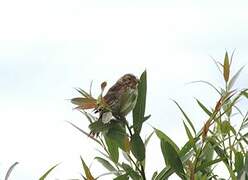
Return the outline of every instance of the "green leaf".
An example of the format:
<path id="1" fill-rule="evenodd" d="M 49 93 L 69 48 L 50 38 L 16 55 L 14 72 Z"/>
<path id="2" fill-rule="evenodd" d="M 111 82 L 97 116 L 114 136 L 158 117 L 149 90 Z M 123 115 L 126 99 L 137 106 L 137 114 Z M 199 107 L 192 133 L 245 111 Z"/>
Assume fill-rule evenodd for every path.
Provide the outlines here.
<path id="1" fill-rule="evenodd" d="M 207 106 L 204 106 L 197 98 L 196 100 L 198 104 L 201 108 L 207 115 L 211 117 L 212 115 L 212 113 L 205 107 Z"/>
<path id="2" fill-rule="evenodd" d="M 5 180 L 9 180 L 8 179 L 13 170 L 16 166 L 17 165 L 20 163 L 16 162 L 10 166 L 5 176 Z"/>
<path id="3" fill-rule="evenodd" d="M 229 165 L 228 161 L 228 157 L 227 159 L 228 155 L 224 152 L 226 151 L 222 150 L 218 143 L 216 142 L 214 138 L 208 138 L 208 141 L 212 146 L 217 154 L 222 160 L 225 164 Z"/>
<path id="4" fill-rule="evenodd" d="M 189 149 L 193 148 L 192 147 L 190 142 L 188 141 L 183 147 L 180 151 L 179 154 L 180 157 L 183 164 L 184 164 L 191 158 L 194 153 L 194 151 Z M 174 170 L 169 166 L 166 166 L 163 170 L 159 172 L 160 173 L 156 176 L 155 180 L 166 180 L 176 171 Z M 197 137 L 194 139 L 195 141 L 196 142 L 201 138 Z"/>
<path id="5" fill-rule="evenodd" d="M 131 147 L 131 151 L 135 157 L 138 161 L 143 161 L 145 158 L 145 146 L 140 136 L 138 135 L 140 134 L 136 134 L 135 132 L 135 134 L 131 136 L 130 147 Z"/>
<path id="6" fill-rule="evenodd" d="M 233 102 L 229 99 L 230 100 L 226 100 L 223 105 L 223 107 L 222 105 L 224 112 L 225 110 L 225 114 L 229 117 L 231 116 L 232 112 L 232 108 L 234 104 L 231 103 Z"/>
<path id="7" fill-rule="evenodd" d="M 194 138 L 194 143 L 192 144 L 193 143 L 189 141 L 186 143 L 184 145 L 181 149 L 179 153 L 179 156 L 182 157 L 189 152 L 192 147 L 193 149 L 193 145 L 200 139 L 199 135 L 198 137 Z"/>
<path id="8" fill-rule="evenodd" d="M 112 141 L 111 139 L 106 136 L 104 136 L 106 145 L 107 145 L 108 150 L 110 157 L 113 162 L 117 163 L 119 159 L 119 152 L 117 144 Z"/>
<path id="9" fill-rule="evenodd" d="M 156 180 L 155 179 L 158 173 L 157 171 L 155 172 L 154 172 L 152 176 L 152 180 Z"/>
<path id="10" fill-rule="evenodd" d="M 227 83 L 229 79 L 230 71 L 230 67 L 228 54 L 226 51 L 225 55 L 223 69 L 223 75 L 226 82 Z"/>
<path id="11" fill-rule="evenodd" d="M 221 158 L 227 169 L 232 180 L 236 180 L 237 179 L 233 171 L 232 166 L 231 168 L 228 162 L 228 156 L 224 150 L 220 148 L 218 143 L 216 142 L 214 138 L 209 138 L 208 140 L 213 147 L 217 155 Z"/>
<path id="12" fill-rule="evenodd" d="M 220 95 L 221 95 L 221 93 L 214 85 L 207 81 L 200 80 L 198 81 L 193 81 L 189 83 L 203 83 L 211 87 Z"/>
<path id="13" fill-rule="evenodd" d="M 213 160 L 214 150 L 211 144 L 207 142 L 204 147 L 202 153 L 202 161 L 207 162 L 209 162 Z"/>
<path id="14" fill-rule="evenodd" d="M 95 179 L 92 175 L 88 167 L 84 161 L 80 155 L 80 158 L 82 163 L 86 178 L 88 179 L 86 180 L 95 180 Z"/>
<path id="15" fill-rule="evenodd" d="M 189 141 L 194 149 L 194 150 L 197 154 L 197 151 L 195 143 L 194 138 L 191 133 L 189 129 L 185 123 L 186 122 L 183 122 L 186 133 L 188 137 Z"/>
<path id="16" fill-rule="evenodd" d="M 235 155 L 235 162 L 234 166 L 235 164 L 235 169 L 237 172 L 241 171 L 244 166 L 244 161 L 243 154 L 240 152 L 236 152 Z"/>
<path id="17" fill-rule="evenodd" d="M 154 128 L 156 134 L 160 140 L 164 140 L 170 143 L 177 152 L 179 152 L 179 148 L 167 135 L 158 129 Z"/>
<path id="18" fill-rule="evenodd" d="M 137 172 L 132 169 L 133 168 L 128 165 L 129 164 L 122 163 L 122 167 L 129 176 L 134 180 L 141 180 L 141 176 L 137 173 L 139 172 Z"/>
<path id="19" fill-rule="evenodd" d="M 222 122 L 221 125 L 221 133 L 224 135 L 228 134 L 231 130 L 231 126 L 229 121 L 226 120 Z"/>
<path id="20" fill-rule="evenodd" d="M 104 124 L 103 122 L 99 120 L 100 121 L 96 121 L 92 123 L 89 125 L 89 130 L 90 128 L 91 132 L 97 133 L 101 132 L 106 131 L 109 129 L 109 125 L 108 124 Z"/>
<path id="21" fill-rule="evenodd" d="M 175 172 L 172 168 L 167 166 L 168 167 L 166 167 L 156 176 L 155 180 L 167 180 L 169 177 L 170 176 Z"/>
<path id="22" fill-rule="evenodd" d="M 151 116 L 152 115 L 147 115 L 149 116 L 145 116 L 143 120 L 143 122 L 147 121 Z"/>
<path id="23" fill-rule="evenodd" d="M 155 131 L 151 132 L 149 136 L 146 138 L 144 143 L 146 148 L 146 146 L 147 146 L 151 138 L 154 133 L 154 132 Z"/>
<path id="24" fill-rule="evenodd" d="M 183 179 L 185 179 L 185 173 L 184 171 L 182 162 L 177 152 L 174 148 L 169 142 L 165 140 L 161 140 L 161 149 L 163 153 L 163 156 L 165 160 L 168 164 L 177 174 L 177 175 Z"/>
<path id="25" fill-rule="evenodd" d="M 88 93 L 82 89 L 80 88 L 75 88 L 82 96 L 88 98 L 92 98 L 92 96 Z"/>
<path id="26" fill-rule="evenodd" d="M 248 91 L 248 90 L 246 90 L 244 91 L 242 91 L 242 95 L 246 97 L 248 100 L 248 92 L 245 92 Z"/>
<path id="27" fill-rule="evenodd" d="M 92 123 L 98 119 L 99 118 L 95 117 L 89 113 L 83 110 L 80 110 L 81 113 L 88 119 L 89 123 Z"/>
<path id="28" fill-rule="evenodd" d="M 115 178 L 113 179 L 115 180 L 128 180 L 129 179 L 127 174 L 124 174 L 119 176 Z"/>
<path id="29" fill-rule="evenodd" d="M 118 147 L 125 151 L 125 152 L 129 150 L 128 143 L 129 143 L 128 141 L 128 137 L 124 128 L 124 127 L 121 126 L 121 124 L 117 124 L 117 123 L 115 124 L 110 128 L 106 134 L 107 137 L 111 139 L 114 143 L 116 143 Z"/>
<path id="30" fill-rule="evenodd" d="M 245 161 L 244 170 L 248 175 L 248 152 L 246 152 L 245 157 Z"/>
<path id="31" fill-rule="evenodd" d="M 55 165 L 45 172 L 39 179 L 40 180 L 45 180 L 45 178 L 49 175 L 51 171 L 59 165 L 60 164 L 57 164 Z"/>
<path id="32" fill-rule="evenodd" d="M 105 159 L 100 157 L 95 157 L 95 159 L 103 165 L 107 170 L 111 172 L 112 171 L 117 171 L 111 163 Z"/>
<path id="33" fill-rule="evenodd" d="M 68 121 L 67 120 L 68 123 L 72 125 L 72 126 L 78 130 L 86 136 L 89 137 L 96 142 L 101 145 L 101 142 L 97 139 L 93 137 L 89 136 L 91 135 L 89 134 L 74 124 Z"/>
<path id="34" fill-rule="evenodd" d="M 139 81 L 138 88 L 138 96 L 136 104 L 134 109 L 133 110 L 133 123 L 134 131 L 138 134 L 140 133 L 142 126 L 142 122 L 143 124 L 145 117 L 144 119 L 145 111 L 146 101 L 147 83 L 147 75 L 146 71 L 144 71 L 141 76 Z"/>
<path id="35" fill-rule="evenodd" d="M 228 90 L 232 90 L 231 89 L 235 83 L 238 77 L 245 66 L 242 66 L 235 74 L 231 79 L 229 83 L 228 84 L 228 88 L 227 86 Z"/>
<path id="36" fill-rule="evenodd" d="M 189 118 L 180 106 L 175 100 L 172 101 L 175 103 L 182 113 L 187 121 L 191 127 L 194 133 L 196 134 L 196 131 L 193 125 L 193 124 Z"/>
<path id="37" fill-rule="evenodd" d="M 213 165 L 222 161 L 222 158 L 218 158 L 218 159 L 213 160 L 202 163 L 201 165 L 196 168 L 195 173 L 199 171 L 202 171 L 207 170 L 205 169 Z"/>

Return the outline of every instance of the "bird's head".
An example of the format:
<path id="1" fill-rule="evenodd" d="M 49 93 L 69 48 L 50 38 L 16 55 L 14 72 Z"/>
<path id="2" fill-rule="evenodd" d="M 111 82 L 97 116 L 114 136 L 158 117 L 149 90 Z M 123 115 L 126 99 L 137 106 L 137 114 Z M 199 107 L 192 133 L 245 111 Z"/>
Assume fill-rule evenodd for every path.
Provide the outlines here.
<path id="1" fill-rule="evenodd" d="M 128 86 L 132 88 L 137 88 L 139 81 L 139 79 L 135 76 L 132 74 L 125 74 L 125 75 L 121 77 L 118 81 L 118 83 L 127 85 Z"/>

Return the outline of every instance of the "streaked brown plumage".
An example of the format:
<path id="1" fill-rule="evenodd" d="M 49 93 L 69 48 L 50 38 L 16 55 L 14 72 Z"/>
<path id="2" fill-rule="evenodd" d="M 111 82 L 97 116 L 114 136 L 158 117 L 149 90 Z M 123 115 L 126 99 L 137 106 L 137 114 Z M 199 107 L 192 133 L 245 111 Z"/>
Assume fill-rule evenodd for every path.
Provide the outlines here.
<path id="1" fill-rule="evenodd" d="M 139 80 L 132 74 L 126 74 L 123 76 L 111 87 L 103 98 L 105 102 L 109 107 L 114 117 L 123 117 L 127 115 L 135 106 L 138 94 L 138 88 L 137 88 Z"/>

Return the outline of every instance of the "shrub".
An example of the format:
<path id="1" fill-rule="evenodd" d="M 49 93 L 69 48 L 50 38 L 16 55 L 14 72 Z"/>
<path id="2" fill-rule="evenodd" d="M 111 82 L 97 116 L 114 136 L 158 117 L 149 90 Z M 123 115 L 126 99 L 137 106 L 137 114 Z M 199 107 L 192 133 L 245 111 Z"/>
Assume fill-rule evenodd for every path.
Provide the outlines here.
<path id="1" fill-rule="evenodd" d="M 153 132 L 145 139 L 141 136 L 142 126 L 151 116 L 145 114 L 147 81 L 146 80 L 147 75 L 146 71 L 142 73 L 139 79 L 137 101 L 132 113 L 132 121 L 121 117 L 114 117 L 107 123 L 103 123 L 95 113 L 86 110 L 99 106 L 104 109 L 102 105 L 102 92 L 99 98 L 93 98 L 91 94 L 81 89 L 76 90 L 82 95 L 70 101 L 78 107 L 75 108 L 82 112 L 89 122 L 90 133 L 88 133 L 72 123 L 69 123 L 100 146 L 100 156 L 95 157 L 103 166 L 107 172 L 96 177 L 82 157 L 81 160 L 84 171 L 83 179 L 91 180 L 101 178 L 102 176 L 111 175 L 116 180 L 125 180 L 130 178 L 136 180 L 143 180 L 147 179 L 145 171 L 146 157 L 150 155 L 146 153 L 146 147 L 154 133 L 160 141 L 160 148 L 165 162 L 164 169 L 154 172 L 151 179 L 156 180 L 161 180 L 168 179 L 171 175 L 175 173 L 182 179 L 198 180 L 211 179 L 221 179 L 220 175 L 214 169 L 219 166 L 224 166 L 227 171 L 225 179 L 230 179 L 234 180 L 241 179 L 248 179 L 248 154 L 246 149 L 248 144 L 246 127 L 248 126 L 248 117 L 247 102 L 245 109 L 241 110 L 238 103 L 241 99 L 248 99 L 248 89 L 243 89 L 239 90 L 234 88 L 235 83 L 239 75 L 244 67 L 242 67 L 232 76 L 230 72 L 233 56 L 230 57 L 226 51 L 223 64 L 219 62 L 214 61 L 222 74 L 223 79 L 225 83 L 224 87 L 218 88 L 209 82 L 203 81 L 198 82 L 207 84 L 213 88 L 219 96 L 219 97 L 210 109 L 199 100 L 195 99 L 200 108 L 208 117 L 201 129 L 197 130 L 189 117 L 184 111 L 177 101 L 173 101 L 182 113 L 183 119 L 183 123 L 188 140 L 181 148 L 164 132 L 154 127 Z M 233 119 L 235 115 L 239 118 L 239 124 L 234 124 Z M 107 83 L 103 82 L 101 87 L 103 91 Z M 124 158 L 119 158 L 121 151 Z"/>

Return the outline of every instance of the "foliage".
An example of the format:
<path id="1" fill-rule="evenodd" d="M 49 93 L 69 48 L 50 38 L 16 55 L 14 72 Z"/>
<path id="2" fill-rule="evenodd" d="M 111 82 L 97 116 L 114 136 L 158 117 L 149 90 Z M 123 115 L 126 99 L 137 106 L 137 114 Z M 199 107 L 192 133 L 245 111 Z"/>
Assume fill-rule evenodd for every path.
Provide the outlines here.
<path id="1" fill-rule="evenodd" d="M 10 176 L 10 175 L 14 169 L 14 168 L 20 163 L 16 162 L 15 163 L 11 165 L 7 171 L 6 175 L 5 176 L 5 180 L 8 180 Z"/>
<path id="2" fill-rule="evenodd" d="M 152 135 L 155 134 L 160 141 L 160 149 L 165 162 L 164 168 L 153 173 L 152 179 L 157 180 L 162 180 L 170 178 L 174 174 L 183 179 L 195 180 L 208 179 L 230 179 L 235 180 L 248 179 L 248 152 L 246 151 L 248 143 L 247 137 L 248 115 L 248 109 L 240 110 L 238 102 L 244 99 L 247 105 L 248 95 L 248 89 L 243 89 L 239 90 L 234 88 L 235 83 L 244 67 L 242 67 L 234 74 L 231 73 L 231 66 L 233 58 L 233 53 L 231 56 L 226 52 L 223 63 L 215 62 L 222 74 L 224 85 L 221 89 L 208 82 L 204 81 L 196 81 L 209 85 L 215 90 L 219 97 L 211 108 L 209 108 L 197 98 L 196 102 L 199 107 L 208 117 L 206 121 L 202 124 L 202 128 L 197 130 L 189 116 L 183 109 L 178 102 L 174 101 L 175 105 L 179 108 L 183 118 L 183 124 L 188 141 L 181 147 L 175 142 L 164 132 L 154 127 L 152 132 L 146 140 L 141 136 L 142 126 L 145 121 L 149 119 L 150 115 L 146 116 L 145 109 L 146 103 L 147 81 L 147 75 L 146 71 L 141 74 L 138 89 L 138 97 L 136 105 L 133 111 L 133 120 L 131 125 L 126 119 L 113 118 L 108 124 L 98 121 L 98 117 L 93 113 L 86 112 L 86 110 L 97 106 L 97 102 L 101 104 L 101 94 L 98 99 L 81 89 L 77 89 L 82 97 L 73 98 L 71 101 L 85 116 L 89 121 L 90 134 L 73 124 L 69 123 L 95 142 L 100 145 L 101 156 L 93 158 L 103 165 L 107 172 L 98 176 L 91 172 L 90 168 L 82 158 L 81 159 L 84 171 L 82 178 L 88 180 L 98 179 L 103 176 L 110 175 L 116 180 L 124 180 L 128 179 L 141 180 L 147 179 L 145 167 L 147 157 L 146 148 Z M 224 178 L 219 175 L 215 168 L 220 166 L 224 166 L 227 172 Z M 235 116 L 239 118 L 239 124 L 234 124 L 233 117 Z M 124 156 L 124 160 L 120 159 L 121 151 Z M 102 92 L 107 83 L 103 83 L 102 86 Z"/>

